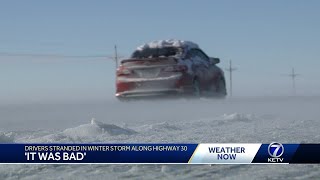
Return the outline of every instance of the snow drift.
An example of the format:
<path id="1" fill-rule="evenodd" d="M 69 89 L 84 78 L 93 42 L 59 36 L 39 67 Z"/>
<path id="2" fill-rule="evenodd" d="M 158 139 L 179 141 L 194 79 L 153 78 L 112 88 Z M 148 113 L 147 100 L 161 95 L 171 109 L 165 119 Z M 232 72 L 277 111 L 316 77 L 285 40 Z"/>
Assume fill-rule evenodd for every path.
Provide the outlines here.
<path id="1" fill-rule="evenodd" d="M 21 113 L 11 113 L 7 110 L 1 113 L 2 119 L 0 123 L 0 143 L 125 143 L 268 143 L 276 141 L 283 143 L 320 143 L 319 129 L 320 125 L 318 107 L 320 102 L 320 98 L 280 98 L 237 98 L 220 101 L 211 99 L 162 101 L 142 101 L 123 103 L 115 101 L 100 102 L 83 105 L 61 105 L 53 106 L 35 105 L 19 107 L 13 107 L 11 112 L 15 111 Z M 177 165 L 171 166 L 161 165 L 47 165 L 1 165 L 0 170 L 0 179 L 40 179 L 44 177 L 55 177 L 55 179 L 145 179 L 167 178 L 192 179 L 196 178 L 209 179 L 235 179 L 239 177 L 246 179 L 254 177 L 258 179 L 316 179 L 320 176 L 319 165 L 277 166 L 271 166 L 267 168 L 263 166 L 218 165 L 208 166 L 191 166 Z M 19 125 L 25 130 L 11 130 Z M 94 119 L 88 121 L 92 117 L 97 117 L 98 121 Z M 21 114 L 29 115 L 21 117 Z"/>
<path id="2" fill-rule="evenodd" d="M 119 135 L 123 134 L 126 135 L 130 135 L 136 133 L 136 132 L 130 129 L 120 127 L 113 124 L 108 124 L 98 121 L 95 120 L 95 118 L 92 118 L 91 123 L 89 124 L 80 125 L 80 126 L 74 128 L 70 128 L 63 131 L 64 134 L 69 136 L 72 137 L 80 137 L 78 138 L 85 137 L 92 137 L 101 135 L 106 133 L 110 135 Z"/>
<path id="3" fill-rule="evenodd" d="M 10 143 L 14 142 L 14 137 L 12 132 L 8 133 L 0 132 L 0 143 Z"/>

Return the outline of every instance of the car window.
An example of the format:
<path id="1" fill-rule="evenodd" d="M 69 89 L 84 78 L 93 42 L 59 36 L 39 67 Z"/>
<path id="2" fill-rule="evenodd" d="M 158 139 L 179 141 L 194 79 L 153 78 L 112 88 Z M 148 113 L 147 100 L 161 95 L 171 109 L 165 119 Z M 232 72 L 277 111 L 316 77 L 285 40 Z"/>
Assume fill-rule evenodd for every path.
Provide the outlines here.
<path id="1" fill-rule="evenodd" d="M 198 58 L 204 61 L 209 62 L 209 57 L 200 50 L 198 49 L 192 49 L 190 50 L 189 50 L 186 56 L 186 59 L 193 58 L 197 58 L 198 60 Z"/>
<path id="2" fill-rule="evenodd" d="M 188 51 L 185 57 L 187 59 L 189 59 L 195 57 L 196 53 L 195 53 L 194 49 L 192 49 Z"/>
<path id="3" fill-rule="evenodd" d="M 142 58 L 159 57 L 166 57 L 180 55 L 182 53 L 182 49 L 181 48 L 171 47 L 164 47 L 160 48 L 148 48 L 141 50 L 137 50 L 130 56 L 133 58 Z"/>
<path id="4" fill-rule="evenodd" d="M 198 50 L 194 50 L 196 51 L 196 55 L 201 58 L 201 59 L 205 61 L 209 61 L 209 57 L 200 50 L 196 49 Z"/>

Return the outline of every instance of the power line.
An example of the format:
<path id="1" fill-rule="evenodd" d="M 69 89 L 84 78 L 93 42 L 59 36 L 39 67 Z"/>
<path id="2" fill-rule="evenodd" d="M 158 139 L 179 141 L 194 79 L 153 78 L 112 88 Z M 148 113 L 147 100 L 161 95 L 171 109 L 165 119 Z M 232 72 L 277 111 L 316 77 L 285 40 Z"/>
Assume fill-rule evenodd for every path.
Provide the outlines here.
<path id="1" fill-rule="evenodd" d="M 105 55 L 74 55 L 56 54 L 50 54 L 32 53 L 28 53 L 10 52 L 0 52 L 0 57 L 20 57 L 39 58 L 43 58 L 62 59 L 92 59 L 105 60 L 110 59 L 115 61 L 115 65 L 117 69 L 118 66 L 119 58 L 123 58 L 126 56 L 119 56 L 117 51 L 117 47 L 115 44 L 114 49 L 115 51 L 113 56 Z"/>
<path id="2" fill-rule="evenodd" d="M 37 57 L 54 58 L 105 58 L 108 56 L 106 55 L 72 55 L 54 54 L 45 54 L 27 53 L 16 53 L 0 52 L 0 56 L 4 56 L 19 57 Z"/>
<path id="3" fill-rule="evenodd" d="M 230 59 L 229 64 L 229 68 L 224 69 L 229 72 L 230 83 L 229 81 L 230 85 L 230 96 L 232 96 L 232 72 L 238 69 L 233 67 L 232 66 L 232 62 Z"/>

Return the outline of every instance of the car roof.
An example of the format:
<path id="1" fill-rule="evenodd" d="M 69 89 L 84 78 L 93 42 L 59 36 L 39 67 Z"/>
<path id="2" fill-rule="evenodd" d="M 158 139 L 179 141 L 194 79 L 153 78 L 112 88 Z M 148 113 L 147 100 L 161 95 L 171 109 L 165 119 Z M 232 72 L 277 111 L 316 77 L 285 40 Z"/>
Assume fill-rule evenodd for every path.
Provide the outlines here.
<path id="1" fill-rule="evenodd" d="M 191 49 L 195 48 L 199 49 L 199 46 L 195 43 L 191 41 L 180 40 L 174 39 L 171 39 L 167 40 L 160 40 L 154 41 L 147 43 L 144 44 L 140 46 L 135 50 L 137 50 L 141 51 L 145 49 L 154 48 L 172 47 L 174 47 L 186 49 Z"/>

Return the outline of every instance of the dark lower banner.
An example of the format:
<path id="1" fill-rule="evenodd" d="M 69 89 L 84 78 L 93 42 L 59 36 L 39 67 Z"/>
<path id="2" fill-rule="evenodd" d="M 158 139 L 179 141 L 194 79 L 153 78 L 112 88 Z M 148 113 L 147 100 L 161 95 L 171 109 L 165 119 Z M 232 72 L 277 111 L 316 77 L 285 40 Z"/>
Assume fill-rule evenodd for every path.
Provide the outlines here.
<path id="1" fill-rule="evenodd" d="M 276 143 L 272 143 L 270 144 L 262 144 L 259 150 L 255 156 L 252 162 L 253 163 L 288 163 L 293 164 L 316 163 L 320 163 L 320 144 L 286 144 Z"/>
<path id="2" fill-rule="evenodd" d="M 0 144 L 0 163 L 187 163 L 195 150 L 198 144 Z"/>
<path id="3" fill-rule="evenodd" d="M 87 163 L 94 164 L 98 163 L 111 164 L 176 164 L 225 164 L 276 163 L 282 163 L 286 164 L 293 163 L 320 163 L 320 144 L 283 144 L 274 142 L 270 144 L 231 144 L 227 143 L 221 144 L 0 144 L 0 164 L 10 164 L 14 163 L 25 164 L 39 163 L 46 164 L 60 164 Z"/>

